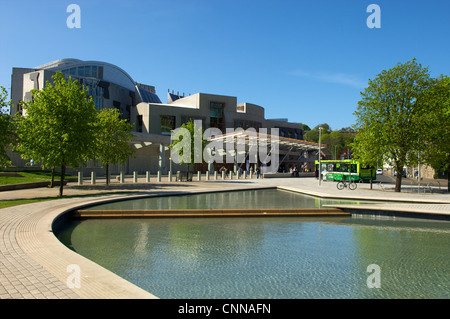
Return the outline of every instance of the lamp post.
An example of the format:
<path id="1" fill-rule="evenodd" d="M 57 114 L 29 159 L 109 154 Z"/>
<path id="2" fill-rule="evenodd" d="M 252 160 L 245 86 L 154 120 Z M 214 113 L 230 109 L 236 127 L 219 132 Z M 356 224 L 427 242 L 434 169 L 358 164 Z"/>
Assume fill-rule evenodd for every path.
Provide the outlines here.
<path id="1" fill-rule="evenodd" d="M 321 175 L 321 133 L 322 127 L 319 127 L 319 175 L 318 173 L 319 179 L 319 186 L 321 186 L 321 178 L 322 180 Z"/>

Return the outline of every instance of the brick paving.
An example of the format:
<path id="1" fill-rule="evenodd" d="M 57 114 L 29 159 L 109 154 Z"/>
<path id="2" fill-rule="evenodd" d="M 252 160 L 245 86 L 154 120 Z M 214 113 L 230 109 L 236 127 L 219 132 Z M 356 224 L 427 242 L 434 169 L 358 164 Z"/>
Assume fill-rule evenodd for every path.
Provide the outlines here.
<path id="1" fill-rule="evenodd" d="M 17 241 L 17 237 L 20 232 L 24 232 L 23 225 L 23 221 L 33 214 L 33 210 L 30 209 L 28 213 L 17 207 L 10 207 L 12 208 L 2 209 L 0 215 L 0 257 L 0 299 L 10 298 L 17 299 L 38 299 L 79 298 L 79 296 L 51 274 L 41 265 L 37 263 L 27 255 Z"/>
<path id="2" fill-rule="evenodd" d="M 67 299 L 90 298 L 156 298 L 154 296 L 129 283 L 71 251 L 62 245 L 50 231 L 50 225 L 53 219 L 67 208 L 103 199 L 112 199 L 131 195 L 117 194 L 100 197 L 70 198 L 24 205 L 0 209 L 0 299 Z M 262 187 L 281 186 L 287 189 L 325 197 L 331 197 L 388 200 L 394 203 L 390 206 L 406 211 L 450 214 L 450 196 L 446 194 L 401 194 L 389 192 L 368 190 L 367 185 L 360 185 L 356 191 L 339 192 L 332 183 L 323 183 L 319 188 L 316 180 L 308 178 L 298 179 L 270 179 L 246 181 L 228 181 L 193 182 L 187 184 L 175 183 L 144 185 L 125 185 L 126 190 L 142 194 L 186 191 L 191 192 Z M 24 198 L 55 196 L 57 189 L 44 188 L 18 191 L 0 192 L 0 200 Z M 79 264 L 84 271 L 81 289 L 69 288 L 66 282 L 68 276 L 67 265 L 72 263 Z M 66 195 L 93 194 L 106 191 L 104 186 L 69 187 L 65 191 Z"/>

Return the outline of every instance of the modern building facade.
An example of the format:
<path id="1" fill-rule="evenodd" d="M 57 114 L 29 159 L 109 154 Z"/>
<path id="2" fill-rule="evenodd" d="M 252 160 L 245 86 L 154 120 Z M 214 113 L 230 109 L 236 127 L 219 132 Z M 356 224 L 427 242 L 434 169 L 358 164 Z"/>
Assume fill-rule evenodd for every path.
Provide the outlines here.
<path id="1" fill-rule="evenodd" d="M 52 76 L 58 71 L 77 80 L 88 89 L 88 94 L 92 96 L 97 108 L 117 108 L 124 118 L 134 125 L 134 137 L 133 144 L 136 150 L 135 154 L 125 164 L 110 168 L 113 175 L 121 171 L 129 174 L 135 170 L 140 174 L 149 171 L 154 174 L 158 171 L 165 173 L 170 169 L 179 170 L 184 168 L 171 164 L 169 148 L 171 131 L 192 119 L 201 121 L 204 129 L 212 127 L 219 128 L 224 134 L 227 129 L 267 128 L 269 133 L 271 128 L 278 128 L 280 137 L 300 143 L 303 138 L 302 124 L 290 122 L 286 119 L 266 119 L 263 107 L 249 103 L 238 103 L 237 97 L 200 93 L 186 96 L 167 91 L 167 103 L 163 103 L 157 94 L 154 86 L 135 82 L 130 75 L 120 68 L 108 63 L 96 61 L 84 61 L 76 59 L 61 59 L 33 68 L 12 68 L 11 98 L 12 102 L 11 115 L 21 112 L 20 101 L 27 101 L 31 99 L 31 89 L 42 89 L 48 81 L 52 83 Z M 309 147 L 282 150 L 279 155 L 283 159 L 280 170 L 288 171 L 290 166 L 296 165 L 300 168 L 306 164 L 305 159 L 313 157 L 313 150 Z M 100 163 L 88 163 L 86 170 L 96 169 L 100 175 L 103 171 Z M 25 164 L 14 155 L 12 160 L 17 167 Z M 199 169 L 206 169 L 200 165 Z"/>

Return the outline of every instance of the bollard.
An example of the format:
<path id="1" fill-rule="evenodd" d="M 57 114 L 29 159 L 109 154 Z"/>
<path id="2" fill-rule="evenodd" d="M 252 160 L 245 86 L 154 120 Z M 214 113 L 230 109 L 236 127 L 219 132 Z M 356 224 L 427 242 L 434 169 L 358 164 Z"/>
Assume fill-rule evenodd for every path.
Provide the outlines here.
<path id="1" fill-rule="evenodd" d="M 230 170 L 230 174 L 229 177 L 231 181 L 233 177 L 233 172 L 231 171 Z"/>
<path id="2" fill-rule="evenodd" d="M 157 173 L 157 181 L 160 182 L 161 182 L 161 173 L 159 170 Z"/>
<path id="3" fill-rule="evenodd" d="M 243 179 L 246 179 L 247 177 L 247 171 L 244 171 L 243 175 Z"/>
<path id="4" fill-rule="evenodd" d="M 201 179 L 201 173 L 199 170 L 197 176 L 198 177 L 198 181 L 202 180 Z"/>
<path id="5" fill-rule="evenodd" d="M 146 183 L 149 183 L 150 181 L 150 172 L 148 171 L 146 171 Z"/>
<path id="6" fill-rule="evenodd" d="M 92 185 L 96 184 L 96 175 L 94 171 L 92 171 L 91 174 L 91 183 Z"/>
<path id="7" fill-rule="evenodd" d="M 222 171 L 222 180 L 225 180 L 225 171 Z"/>
<path id="8" fill-rule="evenodd" d="M 209 181 L 210 177 L 209 176 L 210 174 L 208 170 L 206 173 L 206 178 L 205 176 L 206 181 Z"/>
<path id="9" fill-rule="evenodd" d="M 214 180 L 217 180 L 217 171 L 214 171 Z"/>
<path id="10" fill-rule="evenodd" d="M 124 183 L 124 174 L 121 170 L 120 175 L 120 183 Z"/>
<path id="11" fill-rule="evenodd" d="M 83 176 L 82 172 L 78 172 L 78 185 L 82 185 L 83 183 Z"/>
<path id="12" fill-rule="evenodd" d="M 138 180 L 137 173 L 135 170 L 133 173 L 133 183 L 137 183 Z"/>
<path id="13" fill-rule="evenodd" d="M 168 182 L 172 182 L 172 173 L 170 170 L 168 173 Z"/>

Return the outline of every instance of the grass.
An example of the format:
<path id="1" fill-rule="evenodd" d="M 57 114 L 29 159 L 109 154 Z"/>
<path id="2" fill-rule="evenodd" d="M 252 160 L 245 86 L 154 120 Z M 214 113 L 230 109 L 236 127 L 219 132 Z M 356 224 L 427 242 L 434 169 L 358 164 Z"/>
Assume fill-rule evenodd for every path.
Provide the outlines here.
<path id="1" fill-rule="evenodd" d="M 28 199 L 6 200 L 1 200 L 0 203 L 0 209 L 5 208 L 11 207 L 19 205 L 27 204 L 45 201 L 55 200 L 59 199 L 72 198 L 97 196 L 115 194 L 124 194 L 131 193 L 126 191 L 120 192 L 107 192 L 94 194 L 78 195 L 73 195 L 58 197 L 60 196 L 50 197 L 32 198 Z"/>
<path id="2" fill-rule="evenodd" d="M 38 171 L 16 172 L 7 172 L 3 173 L 15 173 L 21 176 L 3 176 L 2 177 L 0 173 L 0 185 L 23 184 L 23 183 L 46 182 L 51 182 L 51 171 Z M 61 175 L 55 171 L 54 181 L 59 181 Z M 77 176 L 70 175 L 66 175 L 66 178 L 73 178 Z"/>
<path id="3" fill-rule="evenodd" d="M 10 200 L 6 200 L 0 201 L 0 209 L 5 208 L 26 204 L 39 202 L 44 201 L 59 199 L 61 197 L 53 197 L 51 198 L 40 198 L 26 199 Z"/>

